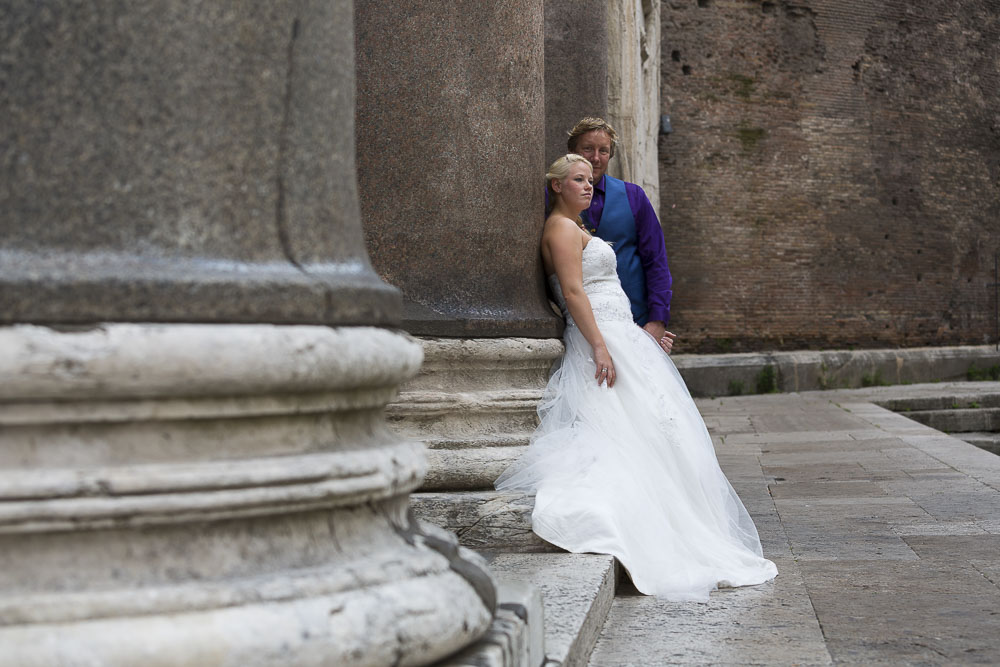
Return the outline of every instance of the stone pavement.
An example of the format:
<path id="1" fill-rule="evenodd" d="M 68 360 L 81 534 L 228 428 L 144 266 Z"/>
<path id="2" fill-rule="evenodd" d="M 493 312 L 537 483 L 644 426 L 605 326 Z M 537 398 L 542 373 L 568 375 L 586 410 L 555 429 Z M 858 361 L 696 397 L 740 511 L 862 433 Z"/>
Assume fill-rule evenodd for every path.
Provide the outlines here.
<path id="1" fill-rule="evenodd" d="M 1000 664 L 1000 457 L 870 403 L 904 395 L 933 395 L 948 391 L 997 391 L 998 383 L 960 383 L 698 400 L 698 404 L 715 439 L 721 465 L 757 523 L 766 556 L 776 561 L 780 574 L 775 581 L 757 587 L 716 591 L 708 604 L 665 602 L 619 588 L 589 664 L 598 667 L 675 664 L 876 665 Z"/>

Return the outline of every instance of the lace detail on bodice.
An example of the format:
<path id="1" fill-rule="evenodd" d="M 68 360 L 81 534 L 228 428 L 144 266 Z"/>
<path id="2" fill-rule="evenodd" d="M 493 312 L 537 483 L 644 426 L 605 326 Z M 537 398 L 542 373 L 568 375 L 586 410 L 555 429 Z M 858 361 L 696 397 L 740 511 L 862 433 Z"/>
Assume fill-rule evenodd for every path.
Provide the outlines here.
<path id="1" fill-rule="evenodd" d="M 617 262 L 615 253 L 609 244 L 598 238 L 593 238 L 584 249 L 582 256 L 582 280 L 585 293 L 590 301 L 596 321 L 619 321 L 632 322 L 630 302 L 622 289 L 617 273 Z M 549 282 L 552 292 L 566 320 L 567 326 L 576 326 L 568 311 L 563 293 L 556 275 L 550 275 Z"/>

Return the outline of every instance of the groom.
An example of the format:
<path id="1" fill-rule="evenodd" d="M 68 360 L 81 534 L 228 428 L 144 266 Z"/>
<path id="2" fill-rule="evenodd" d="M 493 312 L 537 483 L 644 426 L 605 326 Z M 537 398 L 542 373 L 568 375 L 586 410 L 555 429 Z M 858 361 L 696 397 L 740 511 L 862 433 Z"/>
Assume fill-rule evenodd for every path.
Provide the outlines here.
<path id="1" fill-rule="evenodd" d="M 670 352 L 675 335 L 665 329 L 669 319 L 672 279 L 668 268 L 663 233 L 654 209 L 640 186 L 611 177 L 606 174 L 608 163 L 617 145 L 617 133 L 604 119 L 589 117 L 579 121 L 569 133 L 568 150 L 586 158 L 593 166 L 594 192 L 590 207 L 582 213 L 583 222 L 591 233 L 613 244 L 617 257 L 617 270 L 623 288 L 630 300 L 633 319 L 657 340 L 666 352 Z"/>

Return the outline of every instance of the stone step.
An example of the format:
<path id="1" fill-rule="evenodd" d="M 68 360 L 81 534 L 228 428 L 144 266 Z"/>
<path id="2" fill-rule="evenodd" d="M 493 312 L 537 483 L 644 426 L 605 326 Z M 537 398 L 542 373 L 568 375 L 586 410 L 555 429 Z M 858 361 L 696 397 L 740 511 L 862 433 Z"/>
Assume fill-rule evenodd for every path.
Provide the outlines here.
<path id="1" fill-rule="evenodd" d="M 937 410 L 913 410 L 908 412 L 904 411 L 900 413 L 913 420 L 947 433 L 978 432 L 991 432 L 1000 431 L 1000 407 L 981 408 L 964 408 Z"/>
<path id="2" fill-rule="evenodd" d="M 504 585 L 519 582 L 538 588 L 541 592 L 544 614 L 545 663 L 546 667 L 586 665 L 594 646 L 606 620 L 614 598 L 617 568 L 613 557 L 601 554 L 487 552 L 482 553 L 496 579 Z"/>
<path id="3" fill-rule="evenodd" d="M 532 496 L 519 493 L 502 493 L 494 491 L 464 491 L 460 492 L 422 492 L 410 494 L 410 504 L 419 519 L 435 524 L 457 535 L 461 545 L 478 551 L 487 550 L 518 552 L 560 551 L 557 547 L 546 542 L 532 532 L 530 518 L 534 500 Z"/>
<path id="4" fill-rule="evenodd" d="M 456 655 L 435 664 L 435 667 L 522 667 L 529 666 L 538 667 L 545 662 L 545 615 L 541 590 L 538 586 L 515 579 L 507 579 L 494 575 L 497 585 L 497 610 L 490 627 L 485 636 Z"/>
<path id="5" fill-rule="evenodd" d="M 490 446 L 455 449 L 428 449 L 427 454 L 428 467 L 421 490 L 429 492 L 458 490 L 467 491 L 477 490 L 482 491 L 492 490 L 494 482 L 500 474 L 524 452 L 526 444 L 513 446 Z M 526 434 L 522 442 L 528 441 Z"/>
<path id="6" fill-rule="evenodd" d="M 876 400 L 875 403 L 885 408 L 896 412 L 905 413 L 916 411 L 947 410 L 959 408 L 1000 408 L 1000 391 L 985 391 L 971 392 L 943 391 L 939 394 L 928 396 L 904 396 L 888 398 L 884 400 Z"/>
<path id="7" fill-rule="evenodd" d="M 988 369 L 1000 363 L 1000 353 L 991 345 L 872 350 L 843 350 L 691 355 L 675 354 L 672 358 L 692 395 L 698 397 L 716 397 L 758 393 L 758 384 L 770 384 L 765 379 L 772 378 L 776 391 L 787 392 L 960 380 L 966 380 L 971 368 Z"/>
<path id="8" fill-rule="evenodd" d="M 994 454 L 1000 455 L 1000 433 L 994 432 L 964 432 L 955 434 L 955 436 L 962 440 Z"/>
<path id="9" fill-rule="evenodd" d="M 546 666 L 586 665 L 612 604 L 617 576 L 617 566 L 613 557 L 600 554 L 569 554 L 544 541 L 532 532 L 530 518 L 534 498 L 524 493 L 483 492 L 413 493 L 410 497 L 410 506 L 421 521 L 432 523 L 455 533 L 463 546 L 475 549 L 483 555 L 501 588 L 519 582 L 540 589 L 543 603 Z M 517 629 L 509 614 L 505 614 L 485 641 L 488 645 L 474 657 L 464 654 L 466 662 L 446 663 L 450 666 L 519 664 L 498 662 L 502 645 L 509 654 L 525 641 L 513 638 L 514 634 L 535 632 L 534 628 Z M 498 597 L 503 604 L 506 595 L 501 591 Z M 531 625 L 529 612 L 527 626 Z"/>

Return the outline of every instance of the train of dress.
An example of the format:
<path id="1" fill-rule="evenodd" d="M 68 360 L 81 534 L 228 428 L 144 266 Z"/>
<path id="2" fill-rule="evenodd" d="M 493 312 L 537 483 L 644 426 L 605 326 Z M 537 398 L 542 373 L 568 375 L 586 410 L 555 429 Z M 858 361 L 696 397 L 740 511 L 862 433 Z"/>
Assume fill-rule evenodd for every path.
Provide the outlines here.
<path id="1" fill-rule="evenodd" d="M 596 384 L 591 348 L 570 318 L 565 333 L 566 352 L 547 385 L 539 411 L 540 423 L 525 454 L 505 471 L 496 482 L 497 490 L 518 490 L 536 494 L 531 527 L 542 539 L 569 551 L 611 554 L 623 564 L 640 592 L 672 599 L 706 601 L 711 591 L 719 587 L 750 585 L 768 581 L 778 573 L 774 564 L 763 558 L 759 537 L 752 520 L 718 464 L 711 438 L 675 366 L 650 335 L 621 314 L 608 315 L 600 294 L 612 288 L 585 281 L 601 331 L 615 365 L 617 379 L 614 388 Z M 556 285 L 557 299 L 564 304 Z"/>

